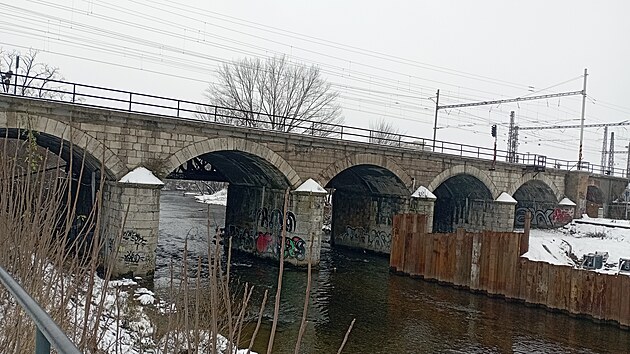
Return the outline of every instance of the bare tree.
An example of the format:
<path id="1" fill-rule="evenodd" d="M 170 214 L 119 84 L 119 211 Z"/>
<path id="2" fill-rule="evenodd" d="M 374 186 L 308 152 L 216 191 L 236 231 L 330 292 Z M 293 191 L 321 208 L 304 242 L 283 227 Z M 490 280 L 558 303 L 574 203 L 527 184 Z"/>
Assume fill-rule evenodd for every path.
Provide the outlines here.
<path id="1" fill-rule="evenodd" d="M 401 145 L 401 139 L 400 135 L 404 134 L 390 122 L 381 119 L 375 122 L 370 122 L 369 126 L 370 132 L 369 142 L 371 143 L 384 145 L 397 146 Z"/>
<path id="2" fill-rule="evenodd" d="M 257 127 L 287 132 L 304 133 L 321 136 L 326 136 L 335 132 L 334 126 L 329 125 L 342 123 L 341 108 L 337 103 L 338 93 L 331 89 L 331 85 L 322 78 L 318 67 L 291 63 L 284 57 L 271 57 L 266 60 L 246 58 L 222 65 L 217 71 L 218 82 L 207 89 L 206 95 L 211 105 L 228 107 L 223 109 L 205 108 L 200 116 L 206 119 L 215 119 L 220 122 L 251 127 Z"/>
<path id="3" fill-rule="evenodd" d="M 7 50 L 0 47 L 0 71 L 2 74 L 2 83 L 0 92 L 11 93 L 15 93 L 19 95 L 43 98 L 60 98 L 64 94 L 60 92 L 54 92 L 60 90 L 60 85 L 56 84 L 53 80 L 62 80 L 59 68 L 37 61 L 38 51 L 31 48 L 25 55 L 16 50 Z M 16 70 L 16 64 L 19 56 L 19 65 Z"/>

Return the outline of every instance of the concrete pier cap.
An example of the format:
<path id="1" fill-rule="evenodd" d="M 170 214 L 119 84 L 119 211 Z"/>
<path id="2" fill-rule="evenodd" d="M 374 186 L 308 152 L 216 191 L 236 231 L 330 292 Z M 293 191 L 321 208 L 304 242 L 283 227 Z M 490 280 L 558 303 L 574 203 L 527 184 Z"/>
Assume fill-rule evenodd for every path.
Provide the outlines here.
<path id="1" fill-rule="evenodd" d="M 421 185 L 411 194 L 410 198 L 409 207 L 409 211 L 415 213 L 419 213 L 427 215 L 426 232 L 430 233 L 433 229 L 433 223 L 434 205 L 437 198 L 427 187 Z"/>
<path id="2" fill-rule="evenodd" d="M 291 236 L 291 240 L 286 240 L 284 258 L 291 263 L 297 265 L 307 265 L 310 259 L 311 264 L 315 265 L 319 264 L 322 238 L 323 234 L 324 208 L 328 192 L 318 183 L 313 179 L 309 178 L 292 192 L 291 205 L 296 218 L 296 225 L 298 225 Z M 292 241 L 305 244 L 305 257 L 295 257 Z"/>

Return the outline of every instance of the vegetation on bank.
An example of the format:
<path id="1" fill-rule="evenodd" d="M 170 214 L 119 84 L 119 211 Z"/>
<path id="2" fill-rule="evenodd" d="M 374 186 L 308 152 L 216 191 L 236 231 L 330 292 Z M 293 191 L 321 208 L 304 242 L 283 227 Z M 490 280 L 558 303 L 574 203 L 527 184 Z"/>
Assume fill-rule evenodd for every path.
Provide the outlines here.
<path id="1" fill-rule="evenodd" d="M 85 353 L 249 353 L 262 325 L 264 307 L 276 305 L 267 351 L 272 353 L 283 270 L 281 261 L 275 304 L 267 304 L 267 291 L 255 312 L 250 301 L 255 290 L 247 284 L 240 284 L 230 279 L 230 254 L 221 254 L 222 247 L 213 247 L 209 236 L 207 265 L 201 259 L 189 260 L 186 249 L 180 264 L 170 264 L 171 273 L 168 302 L 155 300 L 152 293 L 132 280 L 113 280 L 98 251 L 106 243 L 97 217 L 101 203 L 102 180 L 94 195 L 95 203 L 87 215 L 77 213 L 78 190 L 89 187 L 79 183 L 86 172 L 83 165 L 78 171 L 61 158 L 61 154 L 41 149 L 36 143 L 37 135 L 27 133 L 18 135 L 24 140 L 8 139 L 8 134 L 0 142 L 0 263 L 41 306 L 46 309 L 73 342 Z M 34 352 L 34 324 L 4 288 L 0 288 L 0 348 L 17 353 Z M 308 311 L 309 288 L 307 288 L 300 333 L 296 339 L 295 353 L 299 353 Z M 340 353 L 353 324 L 345 335 L 340 334 Z M 172 274 L 188 274 L 188 278 L 177 278 Z M 307 279 L 310 285 L 310 265 Z M 123 236 L 117 235 L 117 243 Z"/>

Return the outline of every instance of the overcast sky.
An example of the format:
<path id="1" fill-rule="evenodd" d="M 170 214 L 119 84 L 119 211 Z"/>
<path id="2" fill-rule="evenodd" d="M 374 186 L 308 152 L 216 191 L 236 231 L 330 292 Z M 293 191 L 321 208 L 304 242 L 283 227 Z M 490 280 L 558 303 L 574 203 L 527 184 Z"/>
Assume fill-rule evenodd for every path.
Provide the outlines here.
<path id="1" fill-rule="evenodd" d="M 630 45 L 630 1 L 327 1 L 198 1 L 134 0 L 85 1 L 81 0 L 0 0 L 0 46 L 6 49 L 38 49 L 42 60 L 58 66 L 66 80 L 197 101 L 203 100 L 203 91 L 215 78 L 214 71 L 222 62 L 247 56 L 261 57 L 284 54 L 292 61 L 320 66 L 324 75 L 340 93 L 346 124 L 364 127 L 381 118 L 390 121 L 405 133 L 422 138 L 432 138 L 435 91 L 440 88 L 442 104 L 460 103 L 517 97 L 528 94 L 541 94 L 582 90 L 583 68 L 588 68 L 586 123 L 630 121 Z M 513 109 L 519 126 L 580 124 L 581 95 L 524 103 L 440 111 L 437 138 L 491 147 L 490 125 L 499 123 L 499 149 L 506 149 L 508 114 Z M 570 160 L 577 160 L 578 130 L 521 131 L 519 152 L 539 153 Z M 599 165 L 603 128 L 585 130 L 585 160 Z M 619 127 L 609 130 L 615 132 L 616 151 L 625 151 L 630 135 L 628 128 Z M 625 168 L 626 154 L 616 154 L 616 167 Z"/>

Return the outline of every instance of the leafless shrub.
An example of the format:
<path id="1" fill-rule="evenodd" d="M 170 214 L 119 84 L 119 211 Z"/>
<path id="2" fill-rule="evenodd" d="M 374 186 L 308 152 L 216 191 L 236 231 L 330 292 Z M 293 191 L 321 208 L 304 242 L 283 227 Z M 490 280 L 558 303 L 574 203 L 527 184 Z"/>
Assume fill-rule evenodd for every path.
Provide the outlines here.
<path id="1" fill-rule="evenodd" d="M 370 130 L 369 142 L 371 143 L 392 146 L 400 146 L 401 144 L 400 135 L 403 133 L 391 123 L 382 119 L 375 122 L 371 122 L 369 126 Z"/>
<path id="2" fill-rule="evenodd" d="M 318 67 L 295 63 L 291 63 L 284 57 L 271 57 L 266 60 L 245 58 L 222 65 L 217 71 L 217 83 L 210 86 L 206 92 L 210 106 L 199 107 L 201 113 L 197 116 L 203 119 L 240 126 L 253 127 L 320 136 L 329 136 L 338 132 L 334 124 L 342 124 L 341 106 L 337 102 L 338 95 L 323 78 Z"/>

